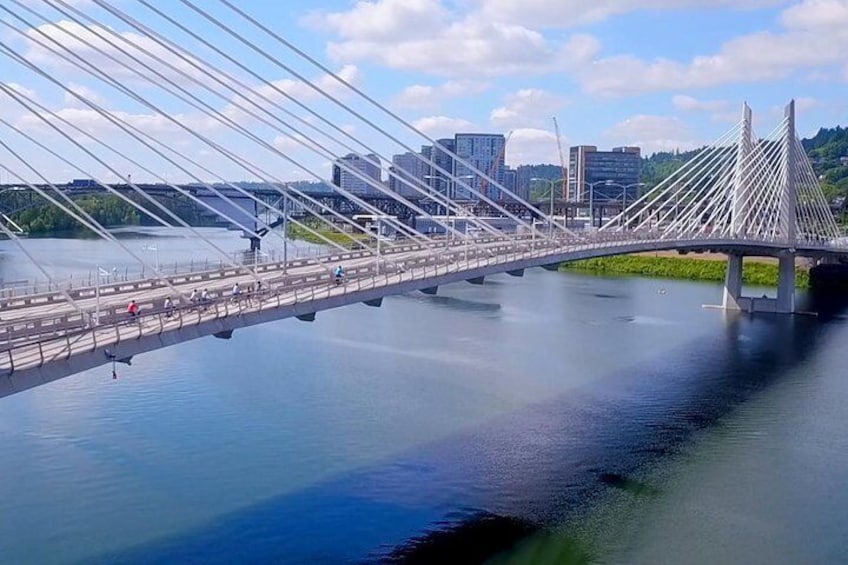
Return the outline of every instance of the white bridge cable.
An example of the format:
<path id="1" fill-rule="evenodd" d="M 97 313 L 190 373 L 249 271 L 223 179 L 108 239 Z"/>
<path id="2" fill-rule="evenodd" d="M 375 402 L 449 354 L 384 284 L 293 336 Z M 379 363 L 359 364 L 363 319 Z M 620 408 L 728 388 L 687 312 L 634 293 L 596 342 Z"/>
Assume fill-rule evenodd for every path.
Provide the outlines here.
<path id="1" fill-rule="evenodd" d="M 117 118 L 108 112 L 94 104 L 89 100 L 85 100 L 74 92 L 63 85 L 60 85 L 67 93 L 73 95 L 97 112 L 116 125 L 140 141 L 138 137 L 129 132 L 128 129 L 135 129 L 129 124 Z M 241 223 L 224 214 L 217 209 L 196 198 L 189 193 L 182 190 L 177 185 L 171 184 L 166 181 L 164 182 L 188 198 L 190 198 L 198 204 L 208 209 L 214 213 L 223 217 L 232 223 L 240 227 L 247 233 L 252 234 L 257 237 L 260 237 L 250 228 L 245 226 Z M 149 148 L 163 158 L 190 176 L 197 180 L 208 189 L 219 196 L 220 198 L 229 203 L 236 208 L 240 208 L 226 196 L 209 184 L 204 182 L 169 158 L 153 148 L 149 144 L 145 144 Z M 329 245 L 343 251 L 346 249 L 329 239 L 293 218 L 290 220 L 297 225 L 299 225 L 315 236 L 324 241 Z M 270 208 L 268 204 L 258 199 L 253 195 L 248 193 L 239 187 L 230 183 L 225 183 L 228 185 L 263 206 L 263 207 Z M 106 82 L 127 93 L 126 87 L 117 83 L 110 77 L 104 78 L 102 73 L 97 69 L 94 70 L 100 74 L 99 78 L 105 82 Z M 159 141 L 138 130 L 134 130 L 140 134 L 150 139 L 155 143 L 164 147 L 170 152 L 176 155 L 181 155 L 177 151 L 171 148 Z M 61 57 L 63 56 L 50 47 L 40 43 L 40 45 Z M 17 33 L 23 33 L 10 25 L 5 22 L 1 22 L 8 26 L 13 28 Z M 79 68 L 83 68 L 74 61 L 67 60 Z M 167 118 L 170 117 L 159 110 L 159 113 Z M 319 215 L 317 217 L 321 220 L 326 222 L 326 220 Z M 74 39 L 83 40 L 70 34 Z M 79 59 L 80 58 L 71 52 L 71 55 Z M 82 69 L 84 70 L 91 73 L 91 69 Z M 180 156 L 184 159 L 191 161 L 191 160 L 183 156 Z M 268 225 L 266 223 L 265 227 L 272 231 Z M 260 223 L 264 223 L 261 219 L 257 219 Z M 157 178 L 162 179 L 159 175 L 155 175 Z M 271 210 L 278 214 L 278 210 Z M 332 224 L 328 222 L 334 229 L 336 228 Z M 361 229 L 361 227 L 356 225 L 357 229 Z M 128 95 L 132 96 L 131 90 Z M 14 17 L 21 19 L 18 15 Z M 28 25 L 32 25 L 27 22 L 23 20 Z M 255 171 L 248 171 L 255 174 Z M 0 6 L 0 9 L 6 9 Z M 122 125 L 116 122 L 121 122 L 123 126 Z M 48 37 L 51 41 L 55 41 Z M 62 45 L 61 47 L 67 51 Z M 321 204 L 316 202 L 319 206 Z"/>
<path id="2" fill-rule="evenodd" d="M 635 230 L 643 230 L 646 225 L 650 226 L 653 219 L 660 213 L 662 206 L 653 205 L 667 199 L 671 190 L 679 190 L 679 183 L 686 181 L 694 169 L 701 166 L 706 162 L 709 166 L 716 159 L 715 147 L 726 143 L 735 138 L 736 132 L 741 126 L 741 122 L 725 133 L 711 145 L 700 151 L 665 179 L 639 197 L 617 216 L 611 219 L 599 229 L 604 230 L 618 226 L 619 231 L 635 225 Z M 649 210 L 646 217 L 643 213 L 645 209 Z M 619 216 L 625 219 L 619 223 Z"/>
<path id="3" fill-rule="evenodd" d="M 178 288 L 174 287 L 168 279 L 160 274 L 158 268 L 147 265 L 146 260 L 139 256 L 112 234 L 105 228 L 84 211 L 80 209 L 82 216 L 55 199 L 46 192 L 34 184 L 27 181 L 20 175 L 1 165 L 3 169 L 17 177 L 31 189 L 52 204 L 56 206 L 96 234 L 115 244 L 139 262 L 143 267 L 151 269 L 163 283 L 177 295 L 185 298 L 185 296 Z M 29 162 L 0 139 L 0 145 L 56 192 L 64 197 L 60 190 L 39 171 L 32 166 Z M 85 313 L 71 297 L 65 289 L 60 288 L 60 292 L 70 301 L 72 306 L 81 313 Z M 77 204 L 72 202 L 74 208 L 79 208 Z M 48 274 L 48 280 L 52 281 Z"/>
<path id="4" fill-rule="evenodd" d="M 175 96 L 190 104 L 200 110 L 216 117 L 219 121 L 223 120 L 229 127 L 237 129 L 244 135 L 249 137 L 255 142 L 260 144 L 266 149 L 287 160 L 311 176 L 322 182 L 325 180 L 317 175 L 310 169 L 294 161 L 288 156 L 284 154 L 263 140 L 258 138 L 247 130 L 237 124 L 217 110 L 198 100 L 200 104 L 206 107 L 206 111 L 197 107 L 197 105 L 187 101 L 182 96 L 174 94 L 172 91 L 166 90 Z M 451 231 L 459 237 L 466 235 L 457 230 L 447 222 L 443 222 L 433 216 L 410 201 L 390 191 L 380 183 L 344 163 L 339 163 L 340 167 L 374 188 L 380 192 L 389 196 L 393 199 L 402 203 L 420 214 L 433 219 L 437 223 L 443 225 L 447 231 Z M 242 106 L 238 106 L 232 99 L 222 95 L 218 92 L 210 88 L 209 85 L 198 80 L 144 49 L 130 43 L 124 38 L 118 34 L 113 33 L 117 38 L 137 49 L 143 52 L 148 56 L 157 60 L 158 62 L 171 68 L 176 72 L 206 89 L 227 102 L 238 107 L 250 115 L 276 130 L 288 136 L 290 132 L 281 130 L 277 127 Z M 411 229 L 405 224 L 391 217 L 384 214 L 378 209 L 366 202 L 360 199 L 355 195 L 338 187 L 334 187 L 336 191 L 343 196 L 359 205 L 367 211 L 371 211 L 375 215 L 385 216 L 390 224 L 394 224 L 398 230 L 406 234 L 413 239 L 422 239 L 432 246 L 432 240 L 420 232 Z M 270 116 L 275 120 L 280 122 L 296 133 L 291 139 L 310 150 L 319 154 L 326 158 L 334 159 L 335 155 L 327 149 L 322 147 L 325 152 L 324 154 L 315 150 L 315 145 L 321 145 L 309 138 L 309 143 L 305 143 L 297 136 L 304 134 L 283 121 L 278 117 L 268 111 L 267 108 L 263 108 L 252 100 L 246 99 L 251 103 Z M 136 22 L 131 18 L 126 15 L 123 19 L 144 33 L 151 33 L 160 37 L 162 36 L 146 27 Z M 183 60 L 196 68 L 217 82 L 221 83 L 220 79 L 216 77 L 192 61 L 190 57 L 180 56 Z M 192 94 L 186 91 L 150 67 L 146 67 L 150 70 L 179 89 L 186 93 L 187 96 L 197 100 Z M 487 225 L 481 227 L 493 235 L 500 235 L 497 231 Z M 181 49 L 171 42 L 165 47 L 175 52 Z M 445 205 L 454 207 L 452 209 L 460 210 L 451 202 L 448 200 L 441 202 Z M 246 88 L 267 100 L 268 98 L 245 85 Z M 241 92 L 234 90 L 239 97 L 245 98 Z M 86 20 L 91 20 L 100 25 L 96 20 L 93 20 L 90 16 L 86 16 Z M 326 121 L 327 120 L 318 114 L 313 112 L 313 114 Z M 279 90 L 278 86 L 271 84 L 272 87 Z M 280 108 L 279 105 L 269 100 L 268 101 Z M 421 192 L 429 197 L 433 194 Z M 153 83 L 157 86 L 161 88 L 161 84 Z M 226 87 L 233 90 L 229 85 L 224 84 Z M 281 108 L 285 112 L 292 114 L 286 110 Z M 109 9 L 110 12 L 116 12 L 112 9 Z M 287 96 L 284 92 L 280 90 L 281 93 Z M 133 68 L 129 69 L 137 73 Z M 303 119 L 295 116 L 298 120 Z M 306 109 L 309 107 L 301 105 Z M 232 80 L 238 80 L 231 77 Z M 314 202 L 318 205 L 321 203 Z"/>
<path id="5" fill-rule="evenodd" d="M 730 186 L 729 202 L 731 203 L 722 233 L 723 236 L 748 238 L 751 234 L 750 225 L 751 220 L 757 217 L 762 218 L 759 212 L 760 208 L 765 204 L 761 186 L 767 186 L 767 176 L 772 169 L 768 162 L 769 157 L 764 153 L 763 146 L 770 136 L 765 140 L 754 142 L 755 134 L 750 130 L 750 139 L 744 140 L 749 149 L 747 155 L 737 155 L 737 162 L 733 180 Z M 736 226 L 742 226 L 741 231 L 735 234 Z M 736 216 L 737 212 L 745 211 L 741 218 Z M 737 201 L 741 190 L 743 200 Z M 753 233 L 761 233 L 758 228 Z M 741 135 L 746 135 L 744 129 Z M 774 129 L 779 130 L 781 125 Z M 769 146 L 772 151 L 773 146 Z"/>
<path id="6" fill-rule="evenodd" d="M 52 286 L 52 277 L 46 270 L 43 263 L 36 259 L 26 248 L 21 241 L 18 235 L 11 231 L 0 221 L 0 230 L 11 240 L 12 240 L 24 255 L 48 281 Z M 86 317 L 89 313 L 78 304 L 72 297 L 67 289 L 61 287 L 61 285 L 57 285 L 58 291 L 63 297 L 67 303 L 73 307 L 81 316 Z"/>
<path id="7" fill-rule="evenodd" d="M 333 102 L 396 143 L 413 153 L 417 159 L 449 178 L 497 210 L 521 225 L 532 230 L 531 225 L 482 193 L 433 162 L 428 161 L 411 147 L 331 94 L 250 41 L 193 4 L 180 0 L 187 6 L 225 32 L 261 55 L 275 65 L 287 71 L 312 89 Z M 310 58 L 310 62 L 316 65 L 337 81 L 365 97 L 372 103 L 438 147 L 442 146 L 384 107 L 329 69 Z M 172 24 L 229 60 L 235 62 L 233 58 L 174 19 L 151 5 L 145 0 L 136 0 L 140 3 Z M 505 193 L 511 195 L 515 200 L 540 216 L 548 218 L 545 214 L 492 179 L 486 174 L 452 152 L 445 151 L 449 154 L 454 155 L 456 160 Z M 577 235 L 564 226 L 550 220 L 555 225 L 563 231 L 572 235 Z M 112 11 L 102 0 L 91 0 L 105 9 Z M 286 41 L 276 36 L 281 41 Z"/>
<path id="8" fill-rule="evenodd" d="M 241 225 L 241 223 L 225 214 L 213 207 L 211 207 L 201 200 L 196 199 L 189 193 L 183 190 L 176 185 L 165 182 L 166 184 L 182 194 L 198 203 L 218 215 L 223 217 L 232 223 L 242 228 L 246 233 L 254 233 L 253 230 L 245 226 Z M 322 234 L 312 229 L 307 225 L 303 224 L 295 219 L 291 218 L 292 223 L 298 225 L 319 239 L 324 241 L 329 245 L 343 252 L 347 250 L 335 242 L 327 238 Z M 228 254 L 222 250 L 219 250 L 223 257 L 226 257 L 228 264 L 241 270 L 243 270 L 251 274 L 258 282 L 258 279 L 251 269 L 242 264 L 234 263 Z M 92 104 L 88 100 L 84 100 L 82 96 L 75 96 L 85 103 L 86 103 L 96 111 L 102 115 L 104 115 L 104 111 Z M 200 181 L 200 182 L 211 189 L 214 193 L 219 194 L 223 199 L 229 200 L 207 184 Z M 161 177 L 148 169 L 141 167 L 144 169 L 161 180 Z M 105 117 L 114 123 L 115 121 L 107 112 L 104 117 Z M 66 92 L 73 95 L 77 94 L 65 87 Z M 317 216 L 321 221 L 326 221 L 323 217 Z M 114 170 L 113 173 L 120 176 L 118 171 Z M 107 190 L 111 188 L 106 185 L 103 185 Z M 118 196 L 125 198 L 125 197 L 118 192 Z M 182 169 L 187 174 L 191 175 L 191 173 Z M 154 203 L 160 206 L 159 203 L 154 201 Z M 149 215 L 150 211 L 144 211 Z M 199 233 L 198 236 L 204 239 Z M 122 128 L 126 131 L 128 128 Z M 132 127 L 125 123 L 126 126 Z M 323 266 L 327 269 L 330 267 Z M 85 147 L 81 149 L 85 151 Z M 179 166 L 175 162 L 175 166 Z M 275 235 L 279 235 L 275 231 Z M 175 150 L 169 149 L 173 152 Z M 138 191 L 138 188 L 134 186 Z M 173 163 L 173 161 L 169 161 Z M 106 166 L 104 162 L 104 166 Z"/>
<path id="9" fill-rule="evenodd" d="M 128 55 L 140 64 L 158 76 L 164 81 L 168 82 L 194 100 L 196 103 L 189 102 L 185 97 L 175 93 L 169 89 L 164 90 L 177 97 L 203 112 L 224 123 L 249 138 L 253 141 L 272 151 L 277 155 L 284 158 L 297 165 L 303 170 L 315 177 L 319 181 L 324 180 L 317 176 L 310 170 L 295 162 L 265 142 L 254 135 L 248 130 L 237 124 L 223 114 L 202 101 L 157 71 L 136 58 Z M 341 190 L 339 192 L 347 198 L 351 199 L 369 211 L 378 215 L 384 216 L 388 219 L 387 224 L 396 224 L 398 231 L 406 234 L 412 239 L 425 241 L 427 244 L 433 242 L 423 234 L 412 229 L 402 223 L 389 216 L 385 216 L 380 210 L 361 200 L 355 197 L 351 198 L 351 194 Z M 146 50 L 134 45 L 118 34 L 112 33 L 112 35 L 136 49 L 140 50 L 150 57 L 165 65 L 186 78 L 207 89 L 217 96 L 228 102 L 232 102 L 231 99 L 208 87 L 208 85 L 198 80 Z M 358 177 L 394 199 L 399 200 L 395 194 L 389 191 L 379 183 L 375 183 L 373 179 L 364 175 L 354 168 L 347 168 L 347 170 Z M 334 212 L 331 208 L 326 208 L 326 210 L 334 214 L 342 220 L 358 230 L 362 230 L 367 235 L 372 235 L 358 224 L 343 216 Z M 289 132 L 283 131 L 266 120 L 260 117 L 241 106 L 236 106 L 242 110 L 269 126 L 284 134 L 289 135 Z M 313 199 L 291 187 L 289 189 L 308 199 L 314 204 L 318 206 L 322 206 L 319 202 Z M 130 71 L 134 72 L 143 78 L 150 80 L 156 86 L 163 87 L 160 83 L 153 82 L 149 77 L 146 77 L 136 69 L 128 67 Z M 117 49 L 121 49 L 98 32 L 93 30 L 96 35 Z M 329 152 L 321 155 L 326 158 L 334 158 L 333 154 Z M 102 25 L 94 19 L 86 18 L 96 25 Z M 421 213 L 424 213 L 417 206 L 411 205 L 412 208 Z M 314 151 L 314 148 L 308 144 L 302 144 L 307 148 Z M 332 229 L 338 229 L 332 223 L 327 222 Z M 214 75 L 208 74 L 212 78 L 218 80 Z M 112 58 L 117 64 L 122 62 Z M 109 56 L 108 54 L 99 50 L 105 56 Z M 266 109 L 262 110 L 273 116 Z M 96 46 L 88 45 L 97 50 Z M 191 60 L 186 58 L 186 62 L 191 62 Z M 367 249 L 369 248 L 363 244 L 360 244 Z M 203 108 L 198 107 L 199 103 Z M 296 130 L 295 133 L 302 133 Z M 237 190 L 239 187 L 233 186 Z M 462 232 L 457 232 L 460 236 Z"/>
<path id="10" fill-rule="evenodd" d="M 23 96 L 4 85 L 0 85 L 6 94 L 14 99 L 52 129 L 61 135 L 86 154 L 120 178 L 121 173 L 112 166 L 79 143 L 40 113 L 35 111 L 21 100 Z M 97 184 L 109 192 L 114 194 L 141 212 L 168 227 L 173 227 L 151 211 L 141 206 L 107 184 L 96 180 L 97 175 L 93 175 L 83 170 L 68 160 L 16 128 L 11 126 L 17 133 L 32 141 L 73 168 L 94 179 Z M 90 105 L 97 112 L 99 108 L 83 96 L 65 87 L 50 77 L 39 68 L 24 59 L 0 40 L 0 52 L 4 52 L 17 62 L 21 63 L 50 81 L 59 86 L 82 102 Z M 259 277 L 248 267 L 235 263 L 227 253 L 216 246 L 194 230 L 190 228 L 200 238 L 227 259 L 228 264 L 250 274 L 259 282 Z M 154 204 L 182 223 L 182 221 L 154 199 L 149 198 Z M 231 219 L 226 215 L 212 208 L 214 212 L 238 225 L 237 221 Z M 146 262 L 130 252 L 145 268 L 149 268 Z M 142 190 L 132 183 L 127 184 L 143 194 Z M 151 269 L 159 278 L 163 277 L 157 269 Z M 109 118 L 106 112 L 99 111 L 100 115 Z M 187 196 L 193 198 L 190 194 L 180 191 Z M 175 185 L 169 185 L 179 191 Z"/>
<path id="11" fill-rule="evenodd" d="M 104 142 L 100 139 L 66 120 L 66 119 L 29 98 L 29 102 L 45 113 L 88 139 L 125 159 L 143 171 L 173 188 L 181 194 L 191 197 L 192 195 L 175 185 L 170 184 L 156 172 Z M 240 264 L 234 262 L 228 253 L 205 238 L 190 225 L 181 218 L 133 183 L 127 183 L 132 189 L 164 212 L 183 227 L 187 228 L 199 239 L 213 248 L 221 256 L 226 258 L 230 266 L 241 268 Z M 3 123 L 15 131 L 87 177 L 92 175 L 30 136 L 22 132 L 4 120 L 0 119 L 0 123 Z M 125 196 L 108 184 L 97 181 L 98 185 L 128 202 L 145 214 L 150 216 L 164 226 L 173 227 L 168 223 L 144 208 L 139 208 L 136 203 L 131 200 L 127 200 Z M 207 206 L 212 211 L 244 229 L 246 233 L 253 233 L 257 238 L 262 236 L 239 224 L 227 215 Z M 41 115 L 31 110 L 33 114 L 37 116 L 50 127 L 55 126 L 45 119 Z M 202 185 L 206 184 L 197 177 L 194 177 Z M 174 151 L 168 147 L 162 146 L 167 150 Z M 317 236 L 318 232 L 308 231 Z M 190 158 L 186 158 L 190 162 L 195 163 Z M 300 226 L 299 222 L 292 220 L 296 224 Z M 206 168 L 205 171 L 214 174 Z M 341 247 L 336 247 L 340 250 L 345 250 Z M 151 137 L 151 141 L 158 141 Z M 371 250 L 367 247 L 363 246 L 367 250 Z M 64 132 L 59 132 L 65 136 Z M 199 204 L 204 204 L 201 200 Z M 301 226 L 308 230 L 306 226 Z"/>
<path id="12" fill-rule="evenodd" d="M 682 211 L 684 215 L 699 192 L 692 190 L 693 186 L 697 189 L 703 185 L 708 186 L 710 175 L 718 176 L 727 166 L 728 160 L 732 158 L 732 149 L 723 142 L 701 152 L 700 160 L 693 160 L 676 171 L 670 178 L 669 186 L 654 194 L 649 205 L 656 208 L 646 221 L 650 222 L 656 219 L 657 228 L 662 230 L 666 226 L 663 236 L 667 235 L 668 228 L 674 229 Z M 717 183 L 713 188 L 719 189 L 721 184 Z M 684 209 L 681 211 L 681 202 Z"/>
<path id="13" fill-rule="evenodd" d="M 734 187 L 735 190 L 744 190 L 744 197 L 738 209 L 742 216 L 738 218 L 734 217 L 727 231 L 728 235 L 748 239 L 774 239 L 774 230 L 775 210 L 779 209 L 781 192 L 773 188 L 780 185 L 780 169 L 774 165 L 774 161 L 779 156 L 780 148 L 769 136 L 753 143 L 743 172 L 738 181 L 740 187 Z M 732 234 L 733 222 L 740 226 L 741 232 Z"/>
<path id="14" fill-rule="evenodd" d="M 684 236 L 689 238 L 700 231 L 700 222 L 704 212 L 704 206 L 708 209 L 714 208 L 717 215 L 721 214 L 726 205 L 723 198 L 714 199 L 715 196 L 723 196 L 726 192 L 728 175 L 733 165 L 733 155 L 731 150 L 717 152 L 710 168 L 700 172 L 698 176 L 689 183 L 682 184 L 683 194 L 675 194 L 675 205 L 668 211 L 667 216 L 673 212 L 674 217 L 670 221 L 662 233 L 663 238 Z M 661 219 L 659 223 L 660 228 L 665 220 Z"/>
<path id="15" fill-rule="evenodd" d="M 726 146 L 718 146 L 701 153 L 701 162 L 692 162 L 692 167 L 686 170 L 686 164 L 671 177 L 679 177 L 666 188 L 654 195 L 648 205 L 649 212 L 648 216 L 636 229 L 641 229 L 646 223 L 650 226 L 653 221 L 656 225 L 656 229 L 660 230 L 660 236 L 665 237 L 676 228 L 676 222 L 681 218 L 681 213 L 686 214 L 693 199 L 692 182 L 696 189 L 710 179 L 702 171 L 713 174 L 722 170 L 726 165 L 729 151 Z M 681 211 L 681 202 L 684 203 Z"/>
<path id="16" fill-rule="evenodd" d="M 782 149 L 779 140 L 785 133 L 788 122 L 784 120 L 768 136 L 752 143 L 749 157 L 739 183 L 745 187 L 745 197 L 741 207 L 745 212 L 739 223 L 745 227 L 742 235 L 746 238 L 773 240 L 776 236 L 775 210 L 779 210 L 783 198 L 781 176 L 783 167 L 781 163 Z M 752 130 L 752 140 L 756 138 Z"/>
<path id="17" fill-rule="evenodd" d="M 168 50 L 190 66 L 252 105 L 272 119 L 292 130 L 296 135 L 280 130 L 242 107 L 229 98 L 210 88 L 208 84 L 175 67 L 149 51 L 131 43 L 124 37 L 112 31 L 113 35 L 190 80 L 271 127 L 290 137 L 293 141 L 314 152 L 317 144 L 324 152 L 323 157 L 332 159 L 336 157 L 332 151 L 289 124 L 267 108 L 243 93 L 249 92 L 286 115 L 351 152 L 358 153 L 358 149 L 300 116 L 295 114 L 254 87 L 248 85 L 236 77 L 219 69 L 214 74 L 207 69 L 213 66 L 197 54 L 188 53 L 184 48 L 132 17 L 115 10 L 109 10 L 117 17 Z M 390 159 L 284 91 L 273 82 L 269 81 L 247 67 L 238 63 L 239 67 L 337 132 L 342 136 L 355 142 L 369 152 L 388 162 Z M 406 177 L 394 172 L 393 168 L 380 162 L 380 169 L 420 194 L 447 208 L 461 213 L 462 208 L 448 197 L 444 197 L 418 178 Z M 368 177 L 359 177 L 379 191 L 397 200 L 425 217 L 429 218 L 462 238 L 465 234 L 430 214 L 402 196 L 388 190 Z M 70 6 L 62 0 L 44 0 L 48 2 L 62 4 L 88 22 L 106 28 L 98 20 Z M 467 219 L 492 235 L 499 235 L 498 231 L 480 218 L 470 217 Z M 340 167 L 356 175 L 358 171 L 349 167 L 344 163 L 339 163 Z M 235 88 L 220 78 L 224 77 L 240 88 Z M 300 136 L 310 140 L 305 143 Z M 66 16 L 65 11 L 55 8 Z"/>
<path id="18" fill-rule="evenodd" d="M 688 201 L 683 209 L 675 211 L 675 218 L 662 233 L 662 237 L 674 235 L 690 237 L 701 231 L 701 219 L 707 210 L 713 209 L 715 213 L 720 213 L 726 204 L 723 198 L 715 198 L 726 193 L 728 174 L 731 170 L 734 162 L 731 150 L 717 153 L 718 158 L 712 166 L 697 178 L 686 195 Z"/>
<path id="19" fill-rule="evenodd" d="M 830 241 L 836 239 L 840 236 L 840 232 L 814 171 L 800 140 L 796 140 L 796 154 L 799 155 L 801 181 L 803 189 L 803 193 L 812 203 L 817 224 L 824 229 L 823 233 L 817 230 L 807 233 L 816 241 Z"/>

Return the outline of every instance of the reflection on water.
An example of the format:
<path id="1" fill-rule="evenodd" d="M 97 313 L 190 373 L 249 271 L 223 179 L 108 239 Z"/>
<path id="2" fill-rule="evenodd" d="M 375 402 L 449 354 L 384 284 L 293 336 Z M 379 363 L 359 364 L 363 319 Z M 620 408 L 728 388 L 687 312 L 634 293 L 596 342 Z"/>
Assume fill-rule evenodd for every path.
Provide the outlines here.
<path id="1" fill-rule="evenodd" d="M 0 555 L 10 562 L 232 563 L 249 562 L 322 563 L 479 561 L 497 556 L 500 562 L 732 562 L 837 563 L 848 528 L 844 511 L 848 496 L 840 481 L 848 473 L 845 365 L 848 325 L 840 318 L 731 316 L 699 306 L 719 300 L 718 286 L 667 282 L 668 294 L 658 295 L 655 281 L 599 278 L 529 271 L 523 279 L 502 277 L 498 284 L 445 286 L 438 296 L 389 297 L 380 309 L 353 306 L 323 313 L 314 325 L 288 320 L 238 331 L 228 343 L 207 338 L 137 357 L 116 382 L 97 369 L 2 401 L 0 410 Z"/>

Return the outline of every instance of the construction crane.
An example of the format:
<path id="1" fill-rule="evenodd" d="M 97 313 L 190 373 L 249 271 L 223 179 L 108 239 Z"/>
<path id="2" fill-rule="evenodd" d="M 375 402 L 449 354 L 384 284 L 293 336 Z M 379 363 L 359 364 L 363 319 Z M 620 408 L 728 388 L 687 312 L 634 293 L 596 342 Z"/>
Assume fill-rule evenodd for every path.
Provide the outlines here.
<path id="1" fill-rule="evenodd" d="M 504 143 L 494 161 L 491 169 L 488 173 L 489 178 L 496 178 L 499 165 L 505 154 L 506 146 L 514 131 L 515 130 L 510 130 L 506 136 Z M 488 197 L 488 179 L 482 178 L 480 185 L 480 191 L 483 196 Z"/>
<path id="2" fill-rule="evenodd" d="M 566 185 L 568 181 L 568 172 L 564 156 L 561 140 L 560 131 L 556 117 L 553 117 L 553 121 L 560 162 L 562 170 L 563 196 L 567 196 Z M 553 192 L 553 185 L 551 188 Z"/>

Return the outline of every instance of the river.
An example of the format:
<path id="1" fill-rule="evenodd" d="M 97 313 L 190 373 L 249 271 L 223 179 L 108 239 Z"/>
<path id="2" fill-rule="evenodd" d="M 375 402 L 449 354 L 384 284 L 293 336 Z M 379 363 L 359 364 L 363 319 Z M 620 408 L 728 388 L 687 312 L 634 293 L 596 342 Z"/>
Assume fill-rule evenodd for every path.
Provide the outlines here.
<path id="1" fill-rule="evenodd" d="M 386 298 L 381 309 L 358 305 L 320 313 L 314 323 L 287 320 L 236 331 L 231 341 L 205 338 L 139 356 L 113 380 L 106 366 L 0 400 L 0 563 L 324 563 L 474 561 L 497 555 L 505 562 L 602 561 L 608 563 L 844 563 L 848 538 L 848 380 L 848 324 L 843 318 L 735 316 L 701 306 L 720 302 L 719 285 L 634 278 L 605 278 L 536 270 L 522 278 L 492 277 L 482 286 L 459 284 L 440 288 L 437 297 L 417 294 Z M 98 241 L 41 239 L 27 242 L 57 277 L 101 266 L 124 267 L 123 252 Z M 133 251 L 154 244 L 162 262 L 201 259 L 198 243 L 149 230 L 144 238 L 128 233 L 122 241 Z M 34 272 L 7 240 L 0 265 L 4 281 L 32 277 Z M 246 246 L 233 232 L 207 231 L 228 253 Z"/>

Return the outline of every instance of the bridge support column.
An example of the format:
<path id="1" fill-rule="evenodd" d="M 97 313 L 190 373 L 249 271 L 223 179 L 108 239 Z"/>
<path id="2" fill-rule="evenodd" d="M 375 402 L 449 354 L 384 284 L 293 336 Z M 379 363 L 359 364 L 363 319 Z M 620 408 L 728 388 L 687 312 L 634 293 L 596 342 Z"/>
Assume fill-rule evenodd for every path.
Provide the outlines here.
<path id="1" fill-rule="evenodd" d="M 779 313 L 790 314 L 795 312 L 795 284 L 796 280 L 795 267 L 795 258 L 794 253 L 779 257 L 779 275 L 777 296 L 776 311 Z"/>
<path id="2" fill-rule="evenodd" d="M 742 310 L 740 302 L 742 287 L 743 263 L 743 256 L 740 254 L 729 254 L 728 259 L 723 296 L 722 308 L 730 310 Z"/>

